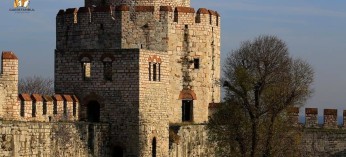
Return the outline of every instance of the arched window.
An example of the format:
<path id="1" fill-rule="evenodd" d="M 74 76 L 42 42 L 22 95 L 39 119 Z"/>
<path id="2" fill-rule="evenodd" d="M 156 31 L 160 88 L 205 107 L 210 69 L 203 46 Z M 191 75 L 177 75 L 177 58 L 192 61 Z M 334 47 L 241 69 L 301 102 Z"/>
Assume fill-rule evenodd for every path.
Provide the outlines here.
<path id="1" fill-rule="evenodd" d="M 149 60 L 149 69 L 148 67 L 149 73 L 149 81 L 161 81 L 161 60 L 158 56 L 154 55 L 155 56 L 149 57 L 148 62 Z"/>
<path id="2" fill-rule="evenodd" d="M 83 80 L 90 80 L 91 76 L 91 59 L 87 57 L 83 57 L 81 60 L 82 68 L 82 74 Z"/>
<path id="3" fill-rule="evenodd" d="M 112 59 L 108 57 L 107 57 L 103 59 L 103 67 L 104 65 L 103 69 L 104 75 L 104 80 L 108 81 L 112 81 Z"/>
<path id="4" fill-rule="evenodd" d="M 152 141 L 152 157 L 156 157 L 156 152 L 157 144 L 156 137 L 154 137 Z"/>
<path id="5" fill-rule="evenodd" d="M 157 63 L 154 63 L 153 66 L 153 81 L 157 81 Z"/>

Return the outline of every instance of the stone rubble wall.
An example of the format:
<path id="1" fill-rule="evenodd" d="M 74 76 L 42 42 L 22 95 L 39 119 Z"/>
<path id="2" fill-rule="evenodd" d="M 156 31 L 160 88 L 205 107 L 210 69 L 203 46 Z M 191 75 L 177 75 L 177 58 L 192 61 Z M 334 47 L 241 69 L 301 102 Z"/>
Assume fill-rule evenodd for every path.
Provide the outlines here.
<path id="1" fill-rule="evenodd" d="M 169 157 L 195 157 L 200 156 L 207 157 L 211 157 L 215 156 L 214 148 L 216 146 L 208 142 L 207 137 L 207 131 L 204 124 L 199 125 L 179 124 L 171 124 L 170 129 L 170 142 Z M 300 143 L 301 157 L 341 157 L 346 156 L 346 130 L 343 128 L 333 128 L 335 129 L 327 128 L 302 128 L 302 134 Z"/>
<path id="2" fill-rule="evenodd" d="M 3 121 L 0 121 L 0 156 L 5 157 L 29 156 L 50 157 L 78 157 L 99 156 L 110 156 L 108 136 L 109 132 L 109 125 L 105 124 L 74 123 L 58 122 L 60 123 L 33 122 Z"/>
<path id="3" fill-rule="evenodd" d="M 170 142 L 169 156 L 172 157 L 214 157 L 215 155 L 213 147 L 214 147 L 212 144 L 208 142 L 207 137 L 207 133 L 205 124 L 195 125 L 180 125 L 182 126 L 172 124 L 170 127 L 170 136 L 175 136 L 175 138 L 170 137 L 171 141 Z"/>
<path id="4" fill-rule="evenodd" d="M 314 128 L 305 128 L 302 135 L 301 148 L 302 153 L 301 156 L 304 157 L 341 157 L 346 156 L 346 130 L 344 129 L 336 129 Z"/>

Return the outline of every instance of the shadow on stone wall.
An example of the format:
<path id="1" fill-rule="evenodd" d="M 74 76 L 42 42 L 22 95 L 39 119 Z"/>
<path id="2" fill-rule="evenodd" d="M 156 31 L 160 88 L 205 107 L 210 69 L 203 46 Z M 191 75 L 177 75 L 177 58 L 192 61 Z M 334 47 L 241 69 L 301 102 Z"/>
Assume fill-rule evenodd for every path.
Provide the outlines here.
<path id="1" fill-rule="evenodd" d="M 83 156 L 109 156 L 109 151 L 108 147 L 109 141 L 108 134 L 109 128 L 109 124 L 94 124 L 82 122 L 73 123 L 63 122 L 50 123 L 42 122 L 29 122 L 7 121 L 0 121 L 0 156 L 36 156 L 49 157 L 53 156 L 58 157 Z"/>

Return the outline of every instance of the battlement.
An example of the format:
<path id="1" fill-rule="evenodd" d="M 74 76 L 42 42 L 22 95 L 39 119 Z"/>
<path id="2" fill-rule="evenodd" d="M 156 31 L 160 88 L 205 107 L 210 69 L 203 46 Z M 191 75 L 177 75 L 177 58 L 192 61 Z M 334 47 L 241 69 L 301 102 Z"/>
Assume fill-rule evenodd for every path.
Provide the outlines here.
<path id="1" fill-rule="evenodd" d="M 143 6 L 159 6 L 163 5 L 172 6 L 182 6 L 189 7 L 190 5 L 190 0 L 134 0 L 136 1 L 132 0 L 85 0 L 85 6 L 95 6 L 114 5 L 131 5 L 138 6 L 136 5 Z"/>
<path id="2" fill-rule="evenodd" d="M 323 112 L 323 122 L 322 124 L 318 124 L 318 109 L 316 108 L 305 108 L 305 124 L 300 124 L 306 128 L 321 128 L 319 127 L 326 128 L 340 128 L 338 127 L 346 128 L 346 110 L 343 110 L 343 116 L 342 114 L 343 120 L 342 124 L 343 125 L 339 126 L 337 120 L 338 118 L 337 109 L 324 109 Z M 299 125 L 299 108 L 295 108 L 288 109 L 288 113 L 291 119 L 295 125 Z"/>
<path id="3" fill-rule="evenodd" d="M 159 17 L 162 17 L 162 14 L 174 13 L 173 16 L 174 22 L 178 22 L 183 19 L 187 21 L 191 21 L 194 23 L 203 23 L 204 21 L 212 25 L 218 26 L 219 19 L 220 15 L 215 11 L 204 8 L 199 8 L 196 13 L 195 8 L 187 7 L 181 7 L 181 6 L 173 8 L 170 6 L 159 6 L 158 10 L 155 9 L 155 6 L 137 6 L 133 7 L 123 4 L 124 5 L 111 6 L 113 5 L 103 6 L 91 7 L 69 8 L 65 10 L 59 10 L 57 17 L 57 25 L 64 24 L 75 24 L 82 23 L 86 22 L 90 24 L 95 22 L 110 19 L 114 21 L 121 20 L 125 20 L 127 19 L 117 19 L 116 15 L 120 13 L 125 14 L 136 13 L 131 15 L 132 17 L 128 16 L 126 17 L 131 19 L 132 22 L 136 18 L 132 16 L 140 16 L 141 13 L 152 13 L 151 17 L 145 19 L 153 19 L 154 16 L 156 20 L 158 16 L 155 16 L 156 13 L 160 15 Z M 125 18 L 125 16 L 121 17 Z"/>
<path id="4" fill-rule="evenodd" d="M 19 94 L 18 99 L 18 103 L 20 106 L 20 116 L 18 120 L 25 121 L 39 121 L 43 122 L 62 121 L 79 121 L 79 99 L 74 95 L 68 95 L 56 94 L 52 96 L 36 94 L 29 95 L 31 94 L 22 93 L 24 94 Z"/>
<path id="5" fill-rule="evenodd" d="M 219 32 L 220 24 L 220 16 L 217 12 L 203 8 L 198 9 L 196 13 L 195 8 L 183 7 L 159 6 L 156 10 L 155 6 L 138 6 L 132 7 L 124 4 L 124 5 L 71 8 L 59 11 L 56 17 L 57 45 L 57 50 L 68 49 L 109 49 L 140 48 L 161 51 L 167 51 L 170 43 L 176 43 L 178 40 L 169 40 L 177 38 L 182 42 L 184 38 L 179 34 L 184 30 L 184 26 L 200 35 L 209 35 L 210 37 L 201 37 L 202 38 L 210 38 L 212 36 L 203 32 L 205 30 L 209 32 Z M 173 34 L 177 37 L 171 38 Z"/>

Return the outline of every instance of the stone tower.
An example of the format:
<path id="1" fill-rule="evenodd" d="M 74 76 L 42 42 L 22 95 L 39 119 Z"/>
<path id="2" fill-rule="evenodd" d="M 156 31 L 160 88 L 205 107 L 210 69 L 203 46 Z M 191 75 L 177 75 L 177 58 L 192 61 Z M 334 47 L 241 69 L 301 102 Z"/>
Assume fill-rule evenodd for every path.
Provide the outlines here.
<path id="1" fill-rule="evenodd" d="M 55 83 L 55 91 L 59 94 L 76 94 L 81 103 L 79 117 L 83 121 L 109 123 L 111 127 L 111 133 L 110 146 L 114 155 L 132 156 L 150 156 L 154 153 L 158 156 L 168 156 L 169 148 L 169 124 L 175 123 L 205 123 L 208 119 L 208 104 L 220 101 L 220 87 L 214 82 L 220 78 L 220 18 L 217 12 L 203 8 L 196 10 L 190 7 L 190 0 L 85 0 L 85 7 L 71 8 L 59 11 L 56 18 Z"/>

